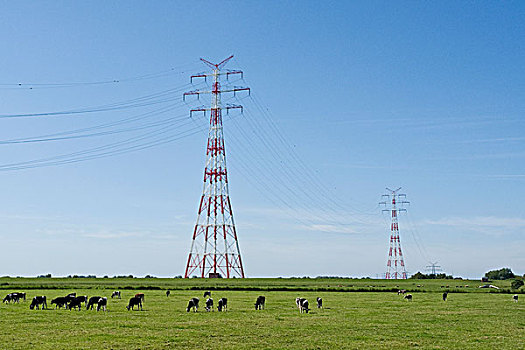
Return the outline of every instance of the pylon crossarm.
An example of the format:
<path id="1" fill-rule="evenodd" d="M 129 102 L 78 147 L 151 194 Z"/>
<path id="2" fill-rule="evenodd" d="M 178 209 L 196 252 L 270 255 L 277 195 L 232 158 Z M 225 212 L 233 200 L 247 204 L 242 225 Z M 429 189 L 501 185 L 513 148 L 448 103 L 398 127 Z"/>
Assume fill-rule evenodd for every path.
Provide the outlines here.
<path id="1" fill-rule="evenodd" d="M 243 110 L 243 106 L 237 105 L 229 105 L 223 108 L 224 109 L 229 113 L 229 110 L 234 109 L 240 109 L 242 114 Z"/>
<path id="2" fill-rule="evenodd" d="M 219 72 L 215 74 L 213 73 L 204 73 L 192 75 L 190 78 L 190 82 L 193 83 L 193 79 L 203 78 L 206 82 L 208 77 L 221 76 L 226 76 L 226 79 L 229 80 L 229 77 L 233 75 L 241 75 L 241 80 L 243 77 L 243 71 L 237 70 L 230 70 L 232 71 Z"/>
<path id="3" fill-rule="evenodd" d="M 206 111 L 210 110 L 206 108 L 198 108 L 196 109 L 191 109 L 190 112 L 190 117 L 194 116 L 193 115 L 193 113 L 200 112 L 202 112 L 204 116 L 205 114 L 206 116 Z"/>
<path id="4" fill-rule="evenodd" d="M 212 91 L 208 91 L 194 90 L 195 91 L 191 91 L 183 93 L 183 99 L 185 102 L 186 96 L 196 95 L 198 99 L 201 94 L 208 94 L 212 93 Z"/>
<path id="5" fill-rule="evenodd" d="M 200 78 L 204 78 L 206 82 L 208 76 L 210 75 L 206 74 L 195 74 L 197 75 L 192 75 L 190 78 L 190 82 L 193 83 L 193 79 Z"/>
<path id="6" fill-rule="evenodd" d="M 233 92 L 235 94 L 237 92 L 244 91 L 248 91 L 248 95 L 249 93 L 250 95 L 251 89 L 247 87 L 236 87 L 232 89 L 222 90 L 218 92 L 223 93 L 228 93 Z"/>
<path id="7" fill-rule="evenodd" d="M 243 71 L 237 70 L 232 70 L 234 71 L 230 71 L 223 73 L 220 74 L 226 75 L 227 81 L 229 78 L 229 76 L 234 75 L 241 75 L 241 79 L 243 79 Z"/>

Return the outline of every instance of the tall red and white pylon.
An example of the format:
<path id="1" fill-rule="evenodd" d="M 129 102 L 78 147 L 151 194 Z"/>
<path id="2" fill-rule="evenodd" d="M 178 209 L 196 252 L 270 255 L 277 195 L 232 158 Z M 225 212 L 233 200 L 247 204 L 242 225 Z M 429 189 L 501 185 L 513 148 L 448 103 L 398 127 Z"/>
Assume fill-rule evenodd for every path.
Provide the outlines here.
<path id="1" fill-rule="evenodd" d="M 384 209 L 383 212 L 391 212 L 391 228 L 390 245 L 387 266 L 387 271 L 385 277 L 387 279 L 406 279 L 407 275 L 400 242 L 398 219 L 398 213 L 407 210 L 403 208 L 398 208 L 398 205 L 402 206 L 410 202 L 401 199 L 406 199 L 406 194 L 397 194 L 401 187 L 394 190 L 387 188 L 386 189 L 389 193 L 382 196 L 383 198 L 387 198 L 392 200 L 381 202 L 379 203 L 386 206 L 390 205 L 390 208 Z"/>
<path id="2" fill-rule="evenodd" d="M 221 106 L 221 94 L 243 91 L 250 91 L 250 88 L 238 87 L 221 89 L 221 76 L 242 75 L 242 71 L 236 70 L 221 71 L 221 68 L 234 56 L 231 56 L 217 64 L 214 64 L 201 58 L 204 63 L 212 69 L 212 73 L 204 73 L 191 76 L 191 80 L 199 78 L 208 79 L 210 76 L 213 80 L 212 90 L 208 91 L 196 90 L 184 93 L 183 97 L 191 95 L 211 94 L 211 107 L 192 109 L 190 115 L 195 112 L 210 113 L 209 130 L 206 153 L 207 157 L 204 173 L 204 184 L 196 222 L 193 233 L 193 238 L 185 272 L 185 278 L 195 275 L 199 277 L 223 277 L 227 278 L 236 277 L 245 278 L 229 194 L 226 161 L 225 144 L 223 135 L 222 110 L 243 109 L 238 105 Z"/>

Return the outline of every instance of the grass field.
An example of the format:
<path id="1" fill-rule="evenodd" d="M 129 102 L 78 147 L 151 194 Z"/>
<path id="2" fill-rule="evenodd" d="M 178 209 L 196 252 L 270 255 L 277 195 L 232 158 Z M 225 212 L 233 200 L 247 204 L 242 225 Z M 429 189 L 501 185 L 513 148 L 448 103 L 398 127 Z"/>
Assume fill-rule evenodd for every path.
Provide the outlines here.
<path id="1" fill-rule="evenodd" d="M 19 304 L 0 304 L 0 348 L 5 349 L 246 349 L 382 349 L 405 348 L 444 349 L 523 349 L 525 336 L 525 294 L 519 303 L 512 302 L 510 294 L 476 288 L 483 283 L 475 281 L 441 280 L 397 281 L 341 279 L 259 279 L 235 280 L 165 279 L 50 279 L 1 278 L 2 297 L 11 291 L 27 291 L 28 300 Z M 35 295 L 47 295 L 49 308 L 52 298 L 74 292 L 78 295 L 94 295 L 109 296 L 114 289 L 122 289 L 123 300 L 109 300 L 107 312 L 56 310 L 29 310 L 30 298 Z M 203 291 L 210 288 L 215 302 L 221 297 L 228 297 L 228 312 L 204 312 Z M 312 309 L 309 314 L 300 314 L 295 305 L 296 296 L 306 297 L 313 308 L 317 295 L 324 299 L 324 309 Z M 138 292 L 145 292 L 144 311 L 126 311 L 128 298 Z M 185 309 L 188 299 L 195 296 L 201 298 L 201 308 L 198 313 L 187 313 Z M 409 290 L 415 298 L 410 303 L 388 289 L 397 287 Z M 255 311 L 253 303 L 258 295 L 266 295 L 266 310 Z M 447 284 L 452 292 L 447 302 L 441 301 L 441 293 Z M 508 288 L 508 281 L 496 284 L 504 289 Z M 169 288 L 172 292 L 168 299 L 164 292 Z"/>

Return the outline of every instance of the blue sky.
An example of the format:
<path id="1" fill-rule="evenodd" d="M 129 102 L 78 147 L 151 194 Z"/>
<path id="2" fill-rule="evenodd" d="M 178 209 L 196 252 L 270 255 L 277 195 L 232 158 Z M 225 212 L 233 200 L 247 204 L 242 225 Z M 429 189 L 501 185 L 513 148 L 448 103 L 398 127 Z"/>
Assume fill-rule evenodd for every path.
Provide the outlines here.
<path id="1" fill-rule="evenodd" d="M 338 2 L 280 1 L 210 2 L 43 2 L 1 2 L 0 111 L 0 141 L 20 139 L 97 126 L 148 113 L 159 113 L 132 123 L 105 128 L 118 133 L 47 142 L 0 144 L 0 189 L 0 235 L 4 249 L 0 255 L 0 275 L 122 274 L 172 276 L 183 274 L 199 199 L 205 158 L 206 118 L 196 116 L 190 120 L 188 110 L 207 101 L 181 101 L 182 92 L 200 87 L 189 85 L 189 75 L 207 70 L 199 61 L 200 56 L 216 62 L 234 53 L 235 57 L 226 68 L 245 70 L 244 80 L 231 83 L 252 87 L 252 96 L 228 97 L 225 102 L 245 105 L 245 113 L 225 116 L 225 132 L 231 197 L 246 274 L 251 277 L 320 275 L 375 276 L 385 272 L 389 233 L 389 219 L 377 204 L 386 188 L 402 186 L 411 204 L 399 219 L 402 244 L 409 272 L 423 271 L 430 261 L 437 261 L 446 273 L 477 278 L 489 269 L 507 267 L 524 274 L 525 211 L 521 201 L 525 194 L 525 118 L 525 6 L 520 2 Z M 173 127 L 163 132 L 174 141 L 135 152 L 64 165 L 10 171 L 5 165 L 99 147 L 160 130 L 150 124 L 169 122 L 173 118 Z M 4 116 L 88 108 L 130 100 L 174 88 L 155 104 L 96 113 L 16 118 Z M 39 84 L 78 83 L 61 86 Z"/>

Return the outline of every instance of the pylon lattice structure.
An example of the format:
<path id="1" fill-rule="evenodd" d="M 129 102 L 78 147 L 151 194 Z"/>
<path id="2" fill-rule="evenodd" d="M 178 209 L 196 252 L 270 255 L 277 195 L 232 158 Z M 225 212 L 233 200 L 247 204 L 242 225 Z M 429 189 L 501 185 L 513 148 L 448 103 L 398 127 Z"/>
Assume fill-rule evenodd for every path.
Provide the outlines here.
<path id="1" fill-rule="evenodd" d="M 191 76 L 191 81 L 201 78 L 206 80 L 211 77 L 213 81 L 212 89 L 208 91 L 195 90 L 184 93 L 183 98 L 192 95 L 211 94 L 211 108 L 202 107 L 190 110 L 190 116 L 195 112 L 210 113 L 208 138 L 206 152 L 207 158 L 204 171 L 204 184 L 199 206 L 197 220 L 194 228 L 192 242 L 185 272 L 185 278 L 195 275 L 199 277 L 236 277 L 245 278 L 229 194 L 226 161 L 225 143 L 223 133 L 222 110 L 238 109 L 242 110 L 242 106 L 229 104 L 223 108 L 221 104 L 221 95 L 225 93 L 234 93 L 244 91 L 249 93 L 250 89 L 245 87 L 221 88 L 221 76 L 228 78 L 232 75 L 243 75 L 242 71 L 236 70 L 222 70 L 223 66 L 234 56 L 230 57 L 217 64 L 212 63 L 201 58 L 204 63 L 212 69 L 212 73 L 204 73 Z"/>
<path id="2" fill-rule="evenodd" d="M 436 275 L 437 273 L 437 272 L 441 271 L 441 266 L 437 265 L 437 262 L 430 262 L 430 265 L 426 266 L 427 271 L 430 271 L 431 274 Z"/>
<path id="3" fill-rule="evenodd" d="M 386 188 L 389 193 L 382 196 L 383 198 L 387 198 L 390 200 L 379 203 L 386 206 L 390 205 L 390 208 L 382 210 L 385 212 L 391 212 L 391 231 L 389 252 L 387 266 L 387 271 L 385 277 L 387 279 L 406 279 L 407 275 L 401 247 L 399 232 L 398 213 L 401 212 L 406 211 L 406 209 L 397 207 L 410 203 L 405 200 L 406 196 L 405 194 L 399 194 L 398 192 L 401 188 L 393 190 Z"/>

